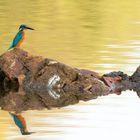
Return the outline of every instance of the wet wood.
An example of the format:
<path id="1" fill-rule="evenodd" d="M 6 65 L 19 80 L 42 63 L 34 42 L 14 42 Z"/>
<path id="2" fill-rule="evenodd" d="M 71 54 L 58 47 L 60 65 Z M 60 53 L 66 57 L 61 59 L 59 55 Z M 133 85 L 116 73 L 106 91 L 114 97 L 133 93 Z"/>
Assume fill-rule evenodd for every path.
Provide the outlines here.
<path id="1" fill-rule="evenodd" d="M 40 56 L 34 56 L 23 50 L 19 49 L 12 49 L 14 50 L 8 51 L 0 56 L 0 105 L 3 110 L 18 112 L 27 111 L 25 110 L 34 109 L 38 110 L 46 108 L 49 109 L 56 107 L 58 108 L 77 103 L 81 100 L 86 101 L 93 99 L 95 99 L 99 96 L 103 96 L 114 93 L 119 94 L 123 91 L 128 89 L 132 90 L 133 89 L 138 92 L 137 88 L 140 84 L 140 77 L 139 79 L 140 71 L 139 67 L 136 72 L 131 76 L 126 75 L 122 72 L 114 72 L 100 76 L 98 73 L 88 70 L 73 68 L 69 66 L 52 59 L 44 58 Z"/>

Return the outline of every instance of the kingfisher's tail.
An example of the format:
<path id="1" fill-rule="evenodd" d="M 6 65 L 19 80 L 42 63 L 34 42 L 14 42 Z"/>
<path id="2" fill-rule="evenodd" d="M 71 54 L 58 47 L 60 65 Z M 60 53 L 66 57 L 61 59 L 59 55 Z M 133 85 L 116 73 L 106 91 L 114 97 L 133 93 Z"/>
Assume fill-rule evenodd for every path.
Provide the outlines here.
<path id="1" fill-rule="evenodd" d="M 9 50 L 13 48 L 14 48 L 13 43 L 12 43 L 7 50 Z"/>
<path id="2" fill-rule="evenodd" d="M 7 50 L 7 51 L 13 48 L 11 47 L 10 46 Z"/>

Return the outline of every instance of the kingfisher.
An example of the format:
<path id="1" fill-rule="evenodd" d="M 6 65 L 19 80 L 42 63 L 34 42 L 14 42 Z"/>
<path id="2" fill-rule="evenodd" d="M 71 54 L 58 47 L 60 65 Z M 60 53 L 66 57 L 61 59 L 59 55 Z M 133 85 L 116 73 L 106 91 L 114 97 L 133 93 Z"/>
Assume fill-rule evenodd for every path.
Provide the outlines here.
<path id="1" fill-rule="evenodd" d="M 16 114 L 9 112 L 9 113 L 12 117 L 15 123 L 19 128 L 21 132 L 22 135 L 29 135 L 33 133 L 34 132 L 29 132 L 27 129 L 26 121 L 25 121 L 24 117 L 20 114 Z"/>
<path id="2" fill-rule="evenodd" d="M 26 26 L 28 25 L 23 24 L 21 26 L 20 24 L 19 30 L 12 42 L 12 43 L 9 48 L 8 50 L 14 48 L 19 48 L 21 44 L 24 40 L 25 36 L 25 34 L 24 30 L 28 29 L 31 30 L 35 30 L 33 28 Z"/>

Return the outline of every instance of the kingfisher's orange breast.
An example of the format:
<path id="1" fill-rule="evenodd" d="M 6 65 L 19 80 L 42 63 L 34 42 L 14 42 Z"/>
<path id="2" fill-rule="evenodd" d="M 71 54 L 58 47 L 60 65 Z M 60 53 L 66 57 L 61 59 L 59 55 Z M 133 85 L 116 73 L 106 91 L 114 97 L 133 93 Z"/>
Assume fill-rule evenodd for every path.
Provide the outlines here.
<path id="1" fill-rule="evenodd" d="M 18 114 L 20 115 L 17 115 L 20 121 L 21 121 L 25 131 L 27 132 L 27 127 L 25 119 L 21 116 L 23 115 Z"/>
<path id="2" fill-rule="evenodd" d="M 21 40 L 20 40 L 16 46 L 16 48 L 20 48 L 21 43 L 23 42 L 25 38 L 25 34 L 23 30 L 22 35 L 23 35 Z"/>

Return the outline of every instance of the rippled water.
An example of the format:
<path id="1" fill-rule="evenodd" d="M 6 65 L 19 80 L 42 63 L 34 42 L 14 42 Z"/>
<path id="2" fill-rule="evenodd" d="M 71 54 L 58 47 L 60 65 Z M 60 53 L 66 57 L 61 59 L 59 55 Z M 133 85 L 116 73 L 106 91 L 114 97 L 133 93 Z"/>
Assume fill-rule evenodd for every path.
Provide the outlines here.
<path id="1" fill-rule="evenodd" d="M 17 31 L 20 24 L 24 23 L 36 29 L 35 31 L 26 31 L 26 39 L 22 46 L 22 48 L 34 54 L 40 55 L 58 60 L 74 67 L 85 68 L 99 72 L 100 74 L 112 71 L 113 70 L 121 70 L 131 75 L 139 64 L 140 52 L 140 0 L 134 0 L 121 1 L 115 0 L 85 0 L 87 1 L 79 0 L 26 0 L 22 1 L 16 0 L 0 0 L 0 52 L 2 53 L 6 51 Z M 0 111 L 1 116 L 0 119 L 0 139 L 3 140 L 23 140 L 30 140 L 34 139 L 41 140 L 51 140 L 92 139 L 94 138 L 98 140 L 106 139 L 110 140 L 115 139 L 115 140 L 122 139 L 132 140 L 133 139 L 138 140 L 139 136 L 140 116 L 140 108 L 139 110 L 140 101 L 134 92 L 127 91 L 120 96 L 112 95 L 87 102 L 81 102 L 80 104 L 60 109 L 55 109 L 50 111 L 46 110 L 42 111 L 28 111 L 23 113 L 28 124 L 29 129 L 36 132 L 35 134 L 28 136 L 22 136 L 12 120 L 8 113 L 4 111 Z"/>

